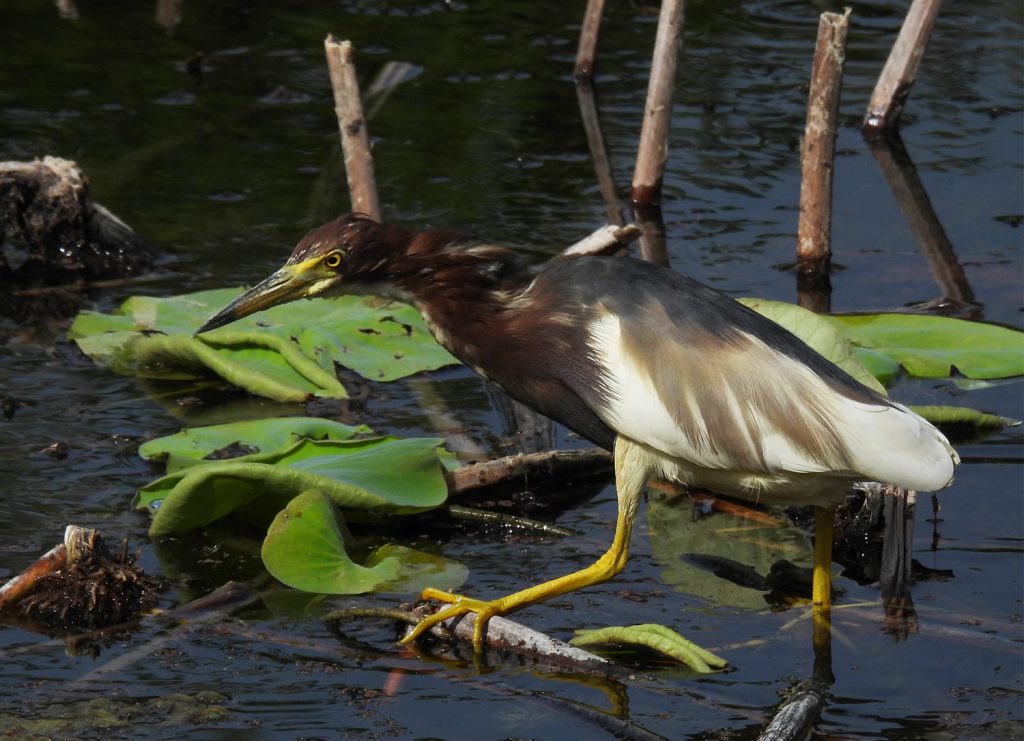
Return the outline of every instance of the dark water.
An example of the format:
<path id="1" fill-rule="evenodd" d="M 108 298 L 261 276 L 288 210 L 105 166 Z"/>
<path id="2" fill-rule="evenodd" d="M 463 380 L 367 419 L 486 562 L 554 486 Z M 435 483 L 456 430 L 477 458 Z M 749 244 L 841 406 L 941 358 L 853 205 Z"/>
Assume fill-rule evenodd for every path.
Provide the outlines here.
<path id="1" fill-rule="evenodd" d="M 77 18 L 62 17 L 52 4 L 17 1 L 0 4 L 0 160 L 56 155 L 76 160 L 91 177 L 95 197 L 172 256 L 162 279 L 99 292 L 89 299 L 107 309 L 134 292 L 158 295 L 251 281 L 269 272 L 305 230 L 347 207 L 321 40 L 330 31 L 357 44 L 364 90 L 389 60 L 413 64 L 411 79 L 369 107 L 381 200 L 387 218 L 401 223 L 462 226 L 543 257 L 603 224 L 604 215 L 570 79 L 582 3 L 182 3 L 172 24 L 151 4 L 80 4 Z M 811 672 L 810 630 L 801 608 L 771 613 L 758 594 L 681 565 L 677 552 L 722 553 L 754 565 L 784 549 L 794 561 L 808 562 L 807 538 L 796 531 L 758 530 L 741 542 L 722 533 L 746 525 L 724 517 L 698 531 L 686 504 L 666 505 L 652 495 L 649 521 L 641 521 L 629 567 L 620 579 L 525 611 L 522 621 L 564 638 L 576 627 L 663 622 L 728 657 L 736 671 L 701 679 L 679 670 L 645 671 L 619 685 L 507 667 L 488 672 L 393 650 L 388 628 L 356 625 L 347 644 L 330 639 L 317 616 L 347 600 L 325 600 L 309 611 L 283 593 L 240 622 L 172 630 L 155 623 L 92 658 L 67 656 L 63 645 L 17 630 L 1 631 L 0 728 L 51 718 L 32 732 L 59 737 L 103 734 L 214 737 L 596 738 L 649 731 L 667 738 L 754 736 L 785 690 Z M 1019 428 L 958 446 L 965 462 L 954 486 L 940 495 L 942 521 L 932 524 L 926 497 L 918 511 L 914 557 L 928 568 L 951 570 L 954 578 L 915 585 L 919 630 L 901 640 L 884 632 L 877 588 L 839 579 L 845 591 L 836 614 L 833 697 L 818 731 L 838 737 L 979 738 L 1024 736 L 1022 436 Z M 794 300 L 794 275 L 776 267 L 793 259 L 799 183 L 798 152 L 817 14 L 830 6 L 792 2 L 689 3 L 663 208 L 673 266 L 735 294 Z M 140 440 L 179 430 L 181 410 L 173 397 L 155 400 L 138 383 L 97 369 L 68 345 L 14 341 L 0 349 L 0 390 L 22 402 L 13 419 L 0 423 L 0 578 L 17 571 L 60 538 L 65 523 L 93 526 L 141 545 L 145 567 L 174 581 L 168 602 L 188 599 L 260 570 L 251 544 L 204 540 L 155 548 L 145 536 L 147 522 L 128 508 L 132 492 L 155 475 L 134 454 Z M 943 10 L 904 118 L 903 139 L 986 320 L 1021 325 L 1022 281 L 1022 11 L 1019 2 L 950 3 Z M 854 4 L 836 166 L 834 310 L 881 310 L 936 299 L 942 294 L 857 125 L 901 19 L 902 3 Z M 606 548 L 614 516 L 614 491 L 606 489 L 557 518 L 580 535 L 556 540 L 467 534 L 439 541 L 436 548 L 472 567 L 466 591 L 491 596 L 580 567 Z M 461 368 L 374 389 L 365 420 L 379 430 L 411 435 L 450 427 L 490 455 L 514 450 L 484 385 Z M 635 151 L 657 11 L 641 3 L 611 6 L 600 38 L 599 106 L 620 188 L 626 185 Z M 895 397 L 913 403 L 961 403 L 1019 419 L 1024 412 L 1018 379 L 990 384 L 901 381 Z M 184 60 L 197 51 L 207 55 L 201 83 L 187 75 Z M 70 448 L 65 461 L 38 452 L 59 439 Z M 384 595 L 359 601 L 390 606 L 399 596 Z"/>

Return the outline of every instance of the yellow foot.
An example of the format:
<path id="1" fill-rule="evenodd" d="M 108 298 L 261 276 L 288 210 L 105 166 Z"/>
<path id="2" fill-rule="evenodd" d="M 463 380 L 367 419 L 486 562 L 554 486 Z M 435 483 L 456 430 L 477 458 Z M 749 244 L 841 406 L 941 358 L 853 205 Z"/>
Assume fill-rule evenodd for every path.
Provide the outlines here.
<path id="1" fill-rule="evenodd" d="M 436 625 L 450 618 L 471 613 L 476 615 L 473 633 L 473 646 L 475 652 L 480 653 L 483 649 L 483 637 L 487 622 L 493 616 L 503 614 L 501 607 L 502 599 L 487 602 L 427 587 L 421 594 L 420 600 L 435 600 L 450 603 L 435 613 L 425 617 L 401 640 L 402 645 L 410 643 Z"/>

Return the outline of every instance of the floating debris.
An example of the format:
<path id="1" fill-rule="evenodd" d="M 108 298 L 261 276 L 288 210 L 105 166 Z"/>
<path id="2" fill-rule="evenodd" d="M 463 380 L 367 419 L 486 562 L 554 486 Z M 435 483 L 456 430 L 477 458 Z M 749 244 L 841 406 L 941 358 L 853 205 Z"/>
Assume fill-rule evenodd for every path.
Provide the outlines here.
<path id="1" fill-rule="evenodd" d="M 126 538 L 114 555 L 107 550 L 98 531 L 71 525 L 66 528 L 64 545 L 55 548 L 0 590 L 4 598 L 0 603 L 3 615 L 51 634 L 66 635 L 98 630 L 131 622 L 156 605 L 163 586 L 159 580 L 148 576 L 136 564 L 137 554 L 129 552 Z"/>

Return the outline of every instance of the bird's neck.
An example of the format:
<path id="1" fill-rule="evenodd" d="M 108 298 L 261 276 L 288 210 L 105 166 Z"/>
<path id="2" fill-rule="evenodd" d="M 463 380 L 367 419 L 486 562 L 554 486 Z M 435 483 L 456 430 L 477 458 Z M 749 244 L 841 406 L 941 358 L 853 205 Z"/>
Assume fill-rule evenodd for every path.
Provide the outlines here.
<path id="1" fill-rule="evenodd" d="M 483 244 L 448 244 L 429 250 L 416 251 L 414 243 L 402 257 L 400 269 L 392 269 L 388 295 L 413 304 L 423 317 L 436 340 L 461 360 L 481 371 L 481 350 L 501 341 L 514 314 L 515 302 L 533 279 L 529 271 L 513 251 L 498 246 Z"/>

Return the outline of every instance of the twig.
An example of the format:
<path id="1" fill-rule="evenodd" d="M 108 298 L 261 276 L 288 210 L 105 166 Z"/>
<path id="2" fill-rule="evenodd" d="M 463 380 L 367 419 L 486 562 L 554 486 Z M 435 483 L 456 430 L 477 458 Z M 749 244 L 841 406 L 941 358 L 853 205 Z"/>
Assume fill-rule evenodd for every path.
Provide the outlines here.
<path id="1" fill-rule="evenodd" d="M 330 33 L 324 43 L 335 102 L 335 110 L 338 121 L 342 144 L 345 170 L 349 188 L 352 210 L 365 214 L 378 221 L 381 217 L 367 127 L 363 114 L 354 62 L 354 50 L 350 41 L 339 41 Z"/>
<path id="2" fill-rule="evenodd" d="M 67 550 L 64 544 L 60 544 L 50 550 L 20 573 L 5 583 L 0 589 L 0 611 L 4 610 L 7 606 L 15 603 L 32 590 L 41 578 L 62 568 L 67 562 Z"/>
<path id="3" fill-rule="evenodd" d="M 574 72 L 574 79 L 579 83 L 584 82 L 588 83 L 592 81 L 596 49 L 603 12 L 605 0 L 588 0 L 583 24 L 581 30 Z"/>
<path id="4" fill-rule="evenodd" d="M 870 99 L 863 123 L 863 131 L 869 136 L 878 134 L 884 129 L 896 127 L 911 88 L 916 79 L 920 63 L 938 15 L 941 0 L 913 0 L 902 26 Z"/>
<path id="5" fill-rule="evenodd" d="M 849 8 L 843 14 L 821 13 L 812 69 L 804 138 L 801 156 L 802 172 L 797 247 L 798 275 L 798 291 L 803 287 L 809 292 L 827 296 L 830 291 L 828 281 L 831 253 L 831 199 L 838 112 L 846 39 L 850 13 Z M 820 301 L 799 302 L 814 310 L 827 309 Z"/>
<path id="6" fill-rule="evenodd" d="M 451 496 L 461 495 L 517 478 L 549 478 L 557 476 L 573 476 L 581 473 L 606 474 L 612 470 L 612 461 L 609 452 L 591 448 L 590 450 L 560 450 L 510 456 L 468 465 L 446 474 L 449 491 Z"/>
<path id="7" fill-rule="evenodd" d="M 662 183 L 667 156 L 672 100 L 683 19 L 684 0 L 663 0 L 659 18 L 644 116 L 631 192 L 631 200 L 634 205 L 648 206 L 660 203 Z"/>

